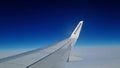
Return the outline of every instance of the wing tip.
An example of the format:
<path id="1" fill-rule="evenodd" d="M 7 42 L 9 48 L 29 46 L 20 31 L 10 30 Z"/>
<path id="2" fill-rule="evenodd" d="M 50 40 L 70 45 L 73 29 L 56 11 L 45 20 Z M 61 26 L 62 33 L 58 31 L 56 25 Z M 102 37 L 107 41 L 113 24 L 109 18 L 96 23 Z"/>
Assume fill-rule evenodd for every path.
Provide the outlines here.
<path id="1" fill-rule="evenodd" d="M 81 20 L 80 23 L 83 23 L 85 21 Z"/>
<path id="2" fill-rule="evenodd" d="M 71 38 L 76 38 L 76 40 L 79 36 L 82 26 L 82 25 L 84 21 L 82 19 L 78 24 L 77 26 L 71 35 Z"/>

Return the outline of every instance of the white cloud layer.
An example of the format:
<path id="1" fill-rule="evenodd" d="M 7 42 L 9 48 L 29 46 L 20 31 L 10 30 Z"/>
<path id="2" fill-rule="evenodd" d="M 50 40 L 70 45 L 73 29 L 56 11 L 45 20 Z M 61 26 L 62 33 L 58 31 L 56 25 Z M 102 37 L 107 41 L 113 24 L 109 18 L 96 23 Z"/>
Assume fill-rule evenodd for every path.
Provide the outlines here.
<path id="1" fill-rule="evenodd" d="M 71 62 L 67 63 L 66 68 L 120 68 L 120 46 L 109 46 L 111 47 L 107 46 L 106 47 L 102 46 L 104 47 L 77 47 L 73 49 L 71 55 L 76 56 L 82 58 L 82 59 L 81 61 Z M 9 51 L 3 52 L 5 51 L 0 52 L 0 58 L 1 58 L 13 55 L 24 52 L 32 49 L 27 49 L 29 50 L 19 50 L 11 51 L 7 52 Z"/>
<path id="2" fill-rule="evenodd" d="M 120 68 L 120 46 L 115 46 L 117 47 L 113 46 L 111 47 L 107 46 L 109 47 L 82 47 L 74 48 L 73 52 L 72 50 L 72 55 L 80 56 L 80 57 L 84 59 L 80 61 L 67 63 L 67 64 L 66 68 Z"/>

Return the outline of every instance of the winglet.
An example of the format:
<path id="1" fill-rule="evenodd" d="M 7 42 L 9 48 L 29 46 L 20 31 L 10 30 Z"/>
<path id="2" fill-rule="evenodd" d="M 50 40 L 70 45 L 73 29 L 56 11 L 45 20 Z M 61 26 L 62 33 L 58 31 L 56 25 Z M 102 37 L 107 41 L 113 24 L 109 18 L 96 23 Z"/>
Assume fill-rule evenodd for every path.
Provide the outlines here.
<path id="1" fill-rule="evenodd" d="M 79 23 L 71 35 L 70 38 L 75 38 L 76 40 L 79 36 L 83 23 L 83 21 L 80 21 Z"/>

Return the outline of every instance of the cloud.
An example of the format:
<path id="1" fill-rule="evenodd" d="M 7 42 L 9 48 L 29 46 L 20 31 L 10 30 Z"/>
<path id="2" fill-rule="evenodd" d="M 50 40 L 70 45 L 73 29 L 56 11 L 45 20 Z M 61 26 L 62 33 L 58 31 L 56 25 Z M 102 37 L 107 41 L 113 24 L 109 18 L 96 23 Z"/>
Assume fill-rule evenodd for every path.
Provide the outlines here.
<path id="1" fill-rule="evenodd" d="M 114 47 L 116 46 L 112 47 L 114 46 L 108 47 L 110 46 L 106 47 L 102 46 L 104 47 L 82 47 L 74 48 L 72 52 L 72 55 L 76 55 L 81 57 L 82 59 L 83 57 L 83 60 L 78 62 L 71 62 L 67 63 L 66 68 L 119 68 L 120 66 L 120 52 L 119 54 L 120 50 L 120 46 L 118 46 Z"/>
<path id="2" fill-rule="evenodd" d="M 77 47 L 72 49 L 71 55 L 79 57 L 83 59 L 84 60 L 71 62 L 67 63 L 66 68 L 120 68 L 120 52 L 119 54 L 120 50 L 120 46 L 106 46 L 101 47 Z M 29 50 L 19 50 L 11 51 L 7 51 L 3 52 L 5 51 L 0 52 L 0 58 L 1 58 L 17 54 L 30 50 L 32 49 L 27 49 Z"/>

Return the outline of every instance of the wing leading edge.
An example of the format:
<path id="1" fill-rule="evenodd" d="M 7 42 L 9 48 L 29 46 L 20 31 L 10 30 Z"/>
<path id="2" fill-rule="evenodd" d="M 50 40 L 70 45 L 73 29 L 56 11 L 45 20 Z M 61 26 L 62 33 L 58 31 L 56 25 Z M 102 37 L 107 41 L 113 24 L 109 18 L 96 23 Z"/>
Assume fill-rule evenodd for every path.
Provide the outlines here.
<path id="1" fill-rule="evenodd" d="M 8 57 L 1 59 L 0 60 L 0 68 L 64 68 L 66 63 L 67 63 L 68 57 L 69 59 L 71 49 L 73 45 L 74 45 L 78 38 L 82 27 L 83 21 L 80 21 L 79 23 L 73 32 L 70 37 L 55 44 L 49 47 L 41 49 L 38 49 L 30 51 L 20 54 Z"/>

